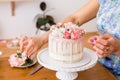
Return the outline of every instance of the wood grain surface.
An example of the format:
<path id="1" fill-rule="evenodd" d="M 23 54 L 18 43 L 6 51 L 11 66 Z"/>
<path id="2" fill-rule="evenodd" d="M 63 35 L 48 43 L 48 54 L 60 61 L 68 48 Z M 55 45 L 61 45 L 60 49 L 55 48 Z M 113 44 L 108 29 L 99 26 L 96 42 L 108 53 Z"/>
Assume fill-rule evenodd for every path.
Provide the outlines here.
<path id="1" fill-rule="evenodd" d="M 48 70 L 50 69 L 43 68 L 34 74 L 32 75 L 28 75 L 29 72 L 35 68 L 38 64 L 38 63 L 31 67 L 22 69 L 20 68 L 14 68 L 10 67 L 8 60 L 10 55 L 11 54 L 17 51 L 15 50 L 17 49 L 12 49 L 8 48 L 5 46 L 0 46 L 0 51 L 4 52 L 3 53 L 1 57 L 0 55 L 0 80 L 58 80 L 55 75 L 56 73 L 56 71 Z M 117 80 L 108 70 L 101 65 L 102 64 L 97 63 L 93 68 L 83 71 L 78 72 L 79 74 L 78 78 L 75 80 Z M 95 32 L 91 33 L 89 33 L 85 34 L 84 42 L 84 46 L 88 48 L 92 49 L 90 45 L 89 43 L 88 45 L 87 39 L 92 36 L 95 35 L 99 35 Z M 46 44 L 39 50 L 41 50 L 47 47 L 47 44 Z"/>

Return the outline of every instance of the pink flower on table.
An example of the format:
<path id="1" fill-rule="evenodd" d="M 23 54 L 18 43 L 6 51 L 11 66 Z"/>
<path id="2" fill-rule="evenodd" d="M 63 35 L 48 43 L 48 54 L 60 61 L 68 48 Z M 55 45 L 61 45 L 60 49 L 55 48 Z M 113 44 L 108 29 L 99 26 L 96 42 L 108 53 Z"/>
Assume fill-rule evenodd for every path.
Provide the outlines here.
<path id="1" fill-rule="evenodd" d="M 9 59 L 8 61 L 9 61 L 11 67 L 15 67 L 23 65 L 25 62 L 26 58 L 19 58 L 17 54 L 12 54 Z M 22 55 L 24 55 L 23 53 Z"/>
<path id="2" fill-rule="evenodd" d="M 17 60 L 16 54 L 12 54 L 10 57 L 9 62 L 11 67 L 18 66 L 19 64 Z"/>

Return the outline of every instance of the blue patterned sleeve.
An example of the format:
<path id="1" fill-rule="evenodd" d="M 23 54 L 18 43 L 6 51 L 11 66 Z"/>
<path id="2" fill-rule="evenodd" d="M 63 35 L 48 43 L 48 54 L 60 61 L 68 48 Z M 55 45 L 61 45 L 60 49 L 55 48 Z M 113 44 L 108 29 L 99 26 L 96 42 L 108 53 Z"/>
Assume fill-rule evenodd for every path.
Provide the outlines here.
<path id="1" fill-rule="evenodd" d="M 98 0 L 98 1 L 100 5 L 105 3 L 105 0 Z"/>

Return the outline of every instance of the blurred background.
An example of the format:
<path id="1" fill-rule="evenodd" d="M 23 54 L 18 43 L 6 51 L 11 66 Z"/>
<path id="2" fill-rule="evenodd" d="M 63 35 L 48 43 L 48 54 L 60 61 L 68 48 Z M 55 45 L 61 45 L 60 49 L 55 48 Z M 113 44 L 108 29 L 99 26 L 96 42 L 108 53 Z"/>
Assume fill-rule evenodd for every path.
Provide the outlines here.
<path id="1" fill-rule="evenodd" d="M 50 10 L 45 14 L 47 14 L 51 15 L 54 19 L 54 20 L 56 23 L 61 21 L 63 19 L 77 10 L 89 0 L 19 0 L 21 1 L 16 0 L 15 3 L 14 10 L 15 8 L 14 13 L 16 14 L 12 15 L 12 13 L 11 2 L 9 1 L 4 1 L 0 0 L 0 39 L 8 39 L 16 37 L 23 35 L 29 36 L 33 36 L 37 35 L 35 34 L 37 28 L 36 27 L 35 17 L 37 14 L 41 14 L 44 12 L 40 10 L 40 6 L 39 8 L 41 2 L 45 2 L 47 6 L 47 8 L 45 9 Z M 88 32 L 92 32 L 97 31 L 96 26 L 96 19 L 93 19 L 93 20 L 81 26 L 83 28 Z M 40 34 L 36 34 L 38 35 Z"/>

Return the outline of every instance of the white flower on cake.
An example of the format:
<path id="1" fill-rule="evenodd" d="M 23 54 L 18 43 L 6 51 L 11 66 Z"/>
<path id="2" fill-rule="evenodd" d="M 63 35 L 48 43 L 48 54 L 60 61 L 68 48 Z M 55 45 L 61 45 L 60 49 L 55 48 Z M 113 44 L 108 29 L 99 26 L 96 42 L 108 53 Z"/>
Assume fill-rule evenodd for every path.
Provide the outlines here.
<path id="1" fill-rule="evenodd" d="M 59 23 L 57 24 L 52 26 L 51 28 L 52 32 L 51 34 L 57 37 L 68 39 L 73 39 L 74 40 L 79 38 L 83 36 L 84 32 L 85 33 L 83 29 L 80 29 L 80 26 L 77 25 L 70 22 L 68 23 L 63 23 L 65 24 Z"/>

